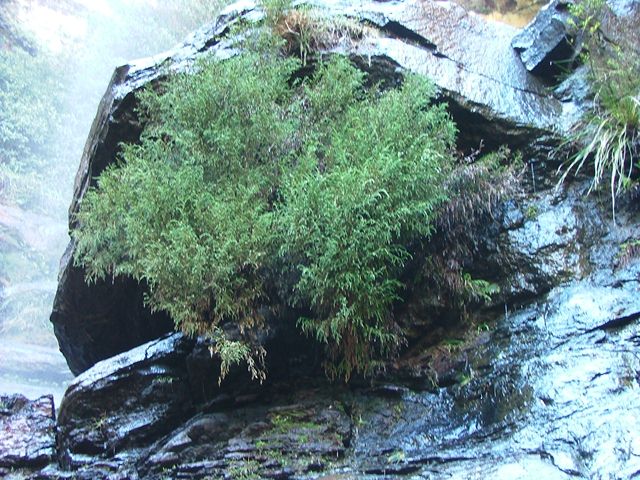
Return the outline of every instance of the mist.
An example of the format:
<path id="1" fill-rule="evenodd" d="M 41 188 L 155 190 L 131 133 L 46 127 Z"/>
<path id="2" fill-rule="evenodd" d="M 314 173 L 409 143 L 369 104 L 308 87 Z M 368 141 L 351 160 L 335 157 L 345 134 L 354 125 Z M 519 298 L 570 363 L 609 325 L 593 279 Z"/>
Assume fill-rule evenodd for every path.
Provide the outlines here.
<path id="1" fill-rule="evenodd" d="M 72 376 L 58 348 L 49 319 L 56 288 L 59 260 L 68 241 L 67 211 L 72 195 L 75 174 L 93 118 L 115 67 L 132 60 L 157 54 L 172 47 L 193 30 L 214 19 L 223 2 L 216 0 L 7 0 L 0 2 L 0 394 L 21 393 L 32 399 L 52 392 L 58 404 Z"/>

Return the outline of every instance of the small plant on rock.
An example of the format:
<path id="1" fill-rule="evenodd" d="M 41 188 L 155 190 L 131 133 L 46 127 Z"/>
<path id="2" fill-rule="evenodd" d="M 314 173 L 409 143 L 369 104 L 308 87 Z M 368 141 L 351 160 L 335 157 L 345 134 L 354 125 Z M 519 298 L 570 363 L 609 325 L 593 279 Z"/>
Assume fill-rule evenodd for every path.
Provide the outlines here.
<path id="1" fill-rule="evenodd" d="M 283 49 L 286 54 L 297 56 L 302 62 L 303 66 L 306 66 L 314 52 L 325 50 L 341 45 L 349 45 L 362 40 L 367 36 L 371 34 L 371 30 L 355 20 L 342 16 L 334 16 L 330 18 L 319 8 L 314 8 L 304 5 L 293 8 L 290 0 L 265 0 L 260 3 L 265 13 L 265 25 L 271 38 L 284 40 Z"/>
<path id="2" fill-rule="evenodd" d="M 570 7 L 584 42 L 583 60 L 589 67 L 589 76 L 593 93 L 593 105 L 583 121 L 576 128 L 570 141 L 578 147 L 578 151 L 563 169 L 562 183 L 571 172 L 575 174 L 588 165 L 593 171 L 593 180 L 589 191 L 596 189 L 605 181 L 609 185 L 614 216 L 616 197 L 629 187 L 637 169 L 637 159 L 640 152 L 640 56 L 637 46 L 627 42 L 613 43 L 602 35 L 600 22 L 608 7 L 603 0 L 585 0 Z"/>

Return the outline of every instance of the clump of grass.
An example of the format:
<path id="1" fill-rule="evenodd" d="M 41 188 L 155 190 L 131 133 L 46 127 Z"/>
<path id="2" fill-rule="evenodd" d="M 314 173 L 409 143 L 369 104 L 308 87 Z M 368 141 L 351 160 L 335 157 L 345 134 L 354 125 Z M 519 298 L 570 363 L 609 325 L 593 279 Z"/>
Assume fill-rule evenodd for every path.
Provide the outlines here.
<path id="1" fill-rule="evenodd" d="M 623 43 L 614 44 L 605 39 L 601 31 L 601 21 L 608 8 L 603 0 L 586 0 L 574 5 L 571 10 L 584 42 L 584 51 L 580 57 L 589 66 L 589 78 L 593 93 L 593 106 L 582 121 L 575 127 L 569 141 L 577 147 L 577 152 L 562 169 L 560 183 L 564 182 L 569 174 L 577 175 L 584 167 L 592 170 L 592 180 L 589 192 L 598 189 L 601 184 L 607 183 L 610 191 L 614 221 L 616 198 L 631 186 L 637 170 L 637 158 L 640 151 L 640 55 L 633 47 Z"/>
<path id="2" fill-rule="evenodd" d="M 616 198 L 631 185 L 637 166 L 637 158 L 640 151 L 640 90 L 634 95 L 630 93 L 619 98 L 617 102 L 602 100 L 602 85 L 596 96 L 593 109 L 586 118 L 574 131 L 573 142 L 580 147 L 566 168 L 561 178 L 562 183 L 572 171 L 575 175 L 586 165 L 590 165 L 593 171 L 592 180 L 589 192 L 599 188 L 601 184 L 607 182 L 611 193 L 612 208 L 615 218 L 615 206 Z"/>
<path id="3" fill-rule="evenodd" d="M 283 40 L 282 49 L 285 54 L 299 57 L 303 65 L 307 64 L 313 54 L 322 51 L 326 51 L 341 46 L 350 46 L 372 34 L 372 30 L 354 19 L 342 16 L 328 16 L 319 8 L 313 8 L 304 5 L 295 7 L 292 6 L 290 0 L 266 0 L 262 2 L 262 7 L 265 13 L 265 25 L 269 30 L 270 35 Z"/>
<path id="4" fill-rule="evenodd" d="M 275 33 L 286 41 L 286 53 L 299 55 L 303 65 L 307 64 L 308 58 L 311 53 L 329 49 L 342 44 L 348 45 L 365 37 L 366 33 L 365 27 L 353 20 L 344 17 L 326 18 L 319 9 L 300 8 L 290 10 L 281 16 L 275 27 Z"/>

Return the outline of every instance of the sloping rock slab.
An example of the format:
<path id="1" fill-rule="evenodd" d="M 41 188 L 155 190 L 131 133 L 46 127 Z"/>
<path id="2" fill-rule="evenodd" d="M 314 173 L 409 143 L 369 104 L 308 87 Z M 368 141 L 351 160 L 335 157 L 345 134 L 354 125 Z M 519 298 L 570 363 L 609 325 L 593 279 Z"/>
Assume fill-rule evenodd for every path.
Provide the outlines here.
<path id="1" fill-rule="evenodd" d="M 205 474 L 215 478 L 296 478 L 305 473 L 320 470 L 345 456 L 351 437 L 351 420 L 341 405 L 319 390 L 313 391 L 300 390 L 295 396 L 299 403 L 295 403 L 266 407 L 262 406 L 260 401 L 253 404 L 196 416 L 183 427 L 153 447 L 148 458 L 140 464 L 139 473 L 145 478 L 170 473 L 173 478 L 195 478 Z"/>
<path id="2" fill-rule="evenodd" d="M 51 318 L 59 344 L 72 372 L 76 375 L 88 369 L 97 362 L 126 351 L 170 331 L 173 324 L 165 315 L 152 313 L 143 306 L 144 287 L 129 279 L 116 278 L 87 285 L 84 279 L 84 270 L 73 265 L 74 242 L 71 241 L 62 259 L 58 285 Z M 221 37 L 244 10 L 240 7 L 238 12 L 231 11 L 219 18 L 217 23 L 197 32 L 174 51 L 158 56 L 158 62 L 147 60 L 117 68 L 100 105 L 89 135 L 76 177 L 73 200 L 70 209 L 70 228 L 74 227 L 74 216 L 85 193 L 102 171 L 117 158 L 121 142 L 138 142 L 142 127 L 137 116 L 135 93 L 147 85 L 160 81 L 167 72 L 186 69 L 215 45 L 220 56 L 233 54 L 218 43 Z"/>
<path id="3" fill-rule="evenodd" d="M 514 147 L 526 147 L 529 158 L 539 154 L 535 145 L 552 134 L 562 107 L 524 67 L 509 44 L 517 29 L 486 21 L 452 3 L 415 0 L 402 2 L 377 2 L 350 4 L 327 2 L 319 4 L 330 15 L 349 15 L 372 27 L 378 32 L 348 46 L 335 47 L 342 53 L 348 54 L 375 78 L 397 78 L 399 72 L 408 70 L 431 77 L 441 89 L 443 100 L 449 102 L 451 112 L 459 127 L 461 143 L 476 148 L 482 142 L 491 147 L 506 143 Z M 141 305 L 144 287 L 122 278 L 86 286 L 83 269 L 73 266 L 73 241 L 63 258 L 59 285 L 51 317 L 61 349 L 74 373 L 82 372 L 98 361 L 138 345 L 169 330 L 172 323 L 165 317 L 152 314 Z M 231 6 L 211 25 L 197 32 L 182 45 L 151 60 L 124 66 L 117 69 L 102 101 L 87 142 L 76 180 L 74 198 L 70 208 L 72 229 L 74 217 L 85 193 L 105 167 L 117 158 L 120 142 L 138 142 L 142 126 L 137 116 L 135 94 L 145 86 L 158 84 L 170 71 L 183 71 L 204 55 L 213 55 L 221 60 L 238 53 L 228 36 L 232 26 L 241 18 L 250 22 L 259 20 L 262 14 L 253 2 L 241 2 Z"/>
<path id="4" fill-rule="evenodd" d="M 55 454 L 55 416 L 53 400 L 52 396 L 44 396 L 32 402 L 22 395 L 15 395 L 11 396 L 0 396 L 0 478 L 8 471 L 2 469 L 15 469 L 41 467 L 51 462 Z"/>
<path id="5" fill-rule="evenodd" d="M 60 407 L 58 419 L 59 437 L 59 447 L 66 467 L 78 467 L 87 462 L 92 463 L 102 455 L 115 456 L 120 450 L 141 448 L 168 432 L 188 417 L 192 410 L 190 388 L 184 359 L 193 347 L 193 342 L 177 333 L 169 337 L 148 343 L 123 354 L 98 363 L 91 369 L 76 378 L 67 391 Z"/>
<path id="6" fill-rule="evenodd" d="M 343 8 L 342 13 L 361 18 L 381 29 L 382 35 L 373 37 L 357 46 L 356 52 L 369 57 L 386 57 L 400 68 L 427 76 L 435 82 L 450 105 L 451 112 L 460 129 L 460 135 L 464 144 L 477 146 L 482 139 L 490 148 L 506 143 L 519 148 L 525 147 L 541 136 L 547 136 L 554 131 L 558 116 L 562 114 L 560 103 L 544 89 L 544 85 L 526 71 L 516 52 L 509 45 L 518 30 L 507 25 L 488 21 L 453 3 L 416 0 L 417 1 L 373 3 L 358 7 Z"/>

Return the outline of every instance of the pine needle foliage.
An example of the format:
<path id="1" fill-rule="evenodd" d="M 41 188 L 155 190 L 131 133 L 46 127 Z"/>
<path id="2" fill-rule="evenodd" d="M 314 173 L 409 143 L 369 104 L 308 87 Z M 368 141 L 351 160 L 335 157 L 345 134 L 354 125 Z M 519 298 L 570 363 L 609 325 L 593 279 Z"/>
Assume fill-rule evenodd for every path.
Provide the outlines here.
<path id="1" fill-rule="evenodd" d="M 281 305 L 304 313 L 297 323 L 302 330 L 326 346 L 328 375 L 348 379 L 353 373 L 368 374 L 380 359 L 391 356 L 403 339 L 389 312 L 404 290 L 400 275 L 410 257 L 408 246 L 427 239 L 432 232 L 436 210 L 447 198 L 443 185 L 450 168 L 456 131 L 444 107 L 431 105 L 435 88 L 425 79 L 408 75 L 401 89 L 383 92 L 364 89 L 365 75 L 339 55 L 320 64 L 311 77 L 293 81 L 301 64 L 299 60 L 248 52 L 223 62 L 207 61 L 199 64 L 196 73 L 174 75 L 159 92 L 148 89 L 139 98 L 147 124 L 139 144 L 124 146 L 119 162 L 107 168 L 84 198 L 78 215 L 79 227 L 74 233 L 77 263 L 86 269 L 88 281 L 124 274 L 149 284 L 147 302 L 153 309 L 167 311 L 184 333 L 211 336 L 226 368 L 244 359 L 261 379 L 260 362 L 265 352 L 251 346 L 251 332 L 262 323 L 264 307 Z M 229 349 L 220 326 L 235 321 L 245 335 L 246 349 L 235 343 Z"/>

